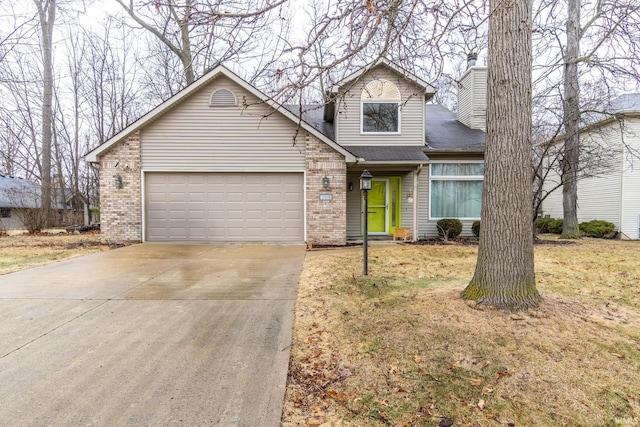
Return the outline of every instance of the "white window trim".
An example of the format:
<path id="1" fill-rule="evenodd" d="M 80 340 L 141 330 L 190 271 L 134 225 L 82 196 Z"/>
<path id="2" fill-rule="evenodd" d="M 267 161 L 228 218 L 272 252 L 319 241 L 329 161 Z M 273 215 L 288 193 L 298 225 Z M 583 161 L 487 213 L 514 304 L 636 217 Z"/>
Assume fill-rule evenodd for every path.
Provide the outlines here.
<path id="1" fill-rule="evenodd" d="M 401 102 L 397 101 L 388 101 L 372 99 L 370 100 L 361 101 L 360 106 L 360 134 L 363 135 L 401 135 L 401 125 L 402 121 L 401 108 Z M 363 118 L 364 104 L 396 104 L 398 107 L 398 131 L 394 132 L 370 132 L 364 131 L 363 124 Z"/>
<path id="2" fill-rule="evenodd" d="M 429 211 L 429 220 L 437 221 L 448 217 L 433 217 L 431 212 L 432 208 L 432 181 L 482 181 L 484 186 L 484 175 L 437 175 L 435 180 L 432 171 L 433 164 L 453 163 L 464 164 L 484 164 L 484 160 L 444 160 L 442 161 L 435 161 L 429 164 L 429 201 L 428 205 Z M 471 221 L 480 220 L 480 217 L 464 217 L 460 218 L 456 218 L 462 221 Z"/>

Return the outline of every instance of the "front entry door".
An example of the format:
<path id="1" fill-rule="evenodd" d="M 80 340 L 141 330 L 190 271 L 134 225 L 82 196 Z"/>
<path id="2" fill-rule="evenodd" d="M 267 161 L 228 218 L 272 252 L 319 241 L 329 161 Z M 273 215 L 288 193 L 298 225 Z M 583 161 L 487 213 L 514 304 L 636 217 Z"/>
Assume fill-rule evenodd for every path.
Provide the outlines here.
<path id="1" fill-rule="evenodd" d="M 387 216 L 388 206 L 387 201 L 388 183 L 388 179 L 374 179 L 372 181 L 372 188 L 369 192 L 368 197 L 368 228 L 369 234 L 388 234 L 388 220 Z"/>

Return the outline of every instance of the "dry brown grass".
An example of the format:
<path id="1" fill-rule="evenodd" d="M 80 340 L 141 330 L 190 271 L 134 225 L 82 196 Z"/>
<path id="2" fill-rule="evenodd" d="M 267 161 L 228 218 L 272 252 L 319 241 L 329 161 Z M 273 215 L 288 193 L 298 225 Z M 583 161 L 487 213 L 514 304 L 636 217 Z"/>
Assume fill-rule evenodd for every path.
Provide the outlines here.
<path id="1" fill-rule="evenodd" d="M 361 247 L 308 253 L 300 282 L 292 355 L 283 420 L 283 425 L 351 425 L 436 426 L 448 417 L 458 426 L 590 426 L 640 425 L 640 242 L 631 242 L 585 239 L 572 246 L 536 246 L 536 271 L 539 289 L 544 298 L 538 309 L 515 314 L 477 308 L 458 297 L 473 273 L 477 248 L 465 246 L 373 246 L 370 250 L 370 277 L 361 277 Z"/>
<path id="2" fill-rule="evenodd" d="M 82 234 L 78 235 L 55 233 L 43 233 L 38 235 L 18 234 L 0 237 L 0 275 L 9 273 L 36 266 L 109 249 L 109 246 L 100 244 L 99 240 L 100 234 Z"/>

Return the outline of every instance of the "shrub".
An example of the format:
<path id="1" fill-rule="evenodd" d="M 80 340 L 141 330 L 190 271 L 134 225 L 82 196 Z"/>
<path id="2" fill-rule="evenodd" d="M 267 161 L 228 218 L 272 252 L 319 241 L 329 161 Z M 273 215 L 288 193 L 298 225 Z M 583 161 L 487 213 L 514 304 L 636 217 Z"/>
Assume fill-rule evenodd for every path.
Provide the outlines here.
<path id="1" fill-rule="evenodd" d="M 437 221 L 438 234 L 446 239 L 453 238 L 457 237 L 462 231 L 463 226 L 461 221 L 457 219 L 446 218 Z"/>
<path id="2" fill-rule="evenodd" d="M 548 233 L 550 232 L 549 227 L 549 223 L 550 223 L 555 220 L 552 218 L 546 217 L 548 218 L 538 218 L 534 221 L 534 225 L 537 233 Z"/>
<path id="3" fill-rule="evenodd" d="M 563 219 L 553 219 L 553 220 L 549 222 L 547 226 L 550 233 L 559 234 L 561 234 L 563 229 Z"/>
<path id="4" fill-rule="evenodd" d="M 593 220 L 591 221 L 583 222 L 579 224 L 579 229 L 582 235 L 589 237 L 602 238 L 609 238 L 613 237 L 614 233 L 615 226 L 613 223 L 601 220 Z"/>
<path id="5" fill-rule="evenodd" d="M 473 222 L 471 228 L 473 235 L 477 238 L 479 238 L 480 228 L 480 221 L 477 221 L 477 220 Z"/>

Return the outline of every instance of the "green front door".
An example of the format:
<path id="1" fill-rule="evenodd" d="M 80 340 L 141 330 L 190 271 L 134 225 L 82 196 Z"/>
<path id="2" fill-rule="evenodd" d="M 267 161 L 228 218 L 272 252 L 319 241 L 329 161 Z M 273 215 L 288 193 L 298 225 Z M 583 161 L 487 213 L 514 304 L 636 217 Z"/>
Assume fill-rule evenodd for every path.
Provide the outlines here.
<path id="1" fill-rule="evenodd" d="M 388 233 L 387 218 L 387 194 L 388 180 L 386 179 L 372 180 L 372 188 L 369 192 L 368 197 L 368 229 L 369 233 Z"/>

